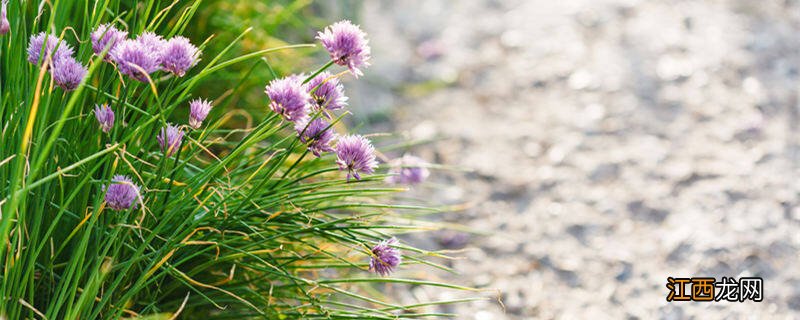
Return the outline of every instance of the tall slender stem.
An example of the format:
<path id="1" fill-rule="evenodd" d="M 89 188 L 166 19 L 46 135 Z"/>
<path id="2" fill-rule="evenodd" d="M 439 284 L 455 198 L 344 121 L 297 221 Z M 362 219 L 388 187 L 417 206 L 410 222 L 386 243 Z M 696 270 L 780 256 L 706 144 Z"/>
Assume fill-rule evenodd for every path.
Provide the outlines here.
<path id="1" fill-rule="evenodd" d="M 331 60 L 324 65 L 308 77 L 302 82 L 302 84 L 306 84 L 307 83 L 315 77 L 326 70 L 327 69 L 335 63 L 333 62 L 335 61 Z"/>

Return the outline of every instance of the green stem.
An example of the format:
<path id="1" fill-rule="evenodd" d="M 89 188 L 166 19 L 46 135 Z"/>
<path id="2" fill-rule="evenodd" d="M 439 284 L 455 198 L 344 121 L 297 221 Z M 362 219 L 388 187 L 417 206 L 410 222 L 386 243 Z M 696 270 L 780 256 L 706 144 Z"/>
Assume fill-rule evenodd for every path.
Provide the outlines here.
<path id="1" fill-rule="evenodd" d="M 321 67 L 316 71 L 308 77 L 302 82 L 302 84 L 306 84 L 307 83 L 318 75 L 323 72 L 335 63 L 333 62 L 335 61 L 331 60 Z"/>

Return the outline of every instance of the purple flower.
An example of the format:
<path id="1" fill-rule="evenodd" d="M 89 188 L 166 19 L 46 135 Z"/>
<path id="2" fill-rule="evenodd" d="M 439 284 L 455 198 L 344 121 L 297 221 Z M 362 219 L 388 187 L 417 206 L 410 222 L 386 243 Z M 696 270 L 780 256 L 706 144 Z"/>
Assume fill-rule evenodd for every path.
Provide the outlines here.
<path id="1" fill-rule="evenodd" d="M 116 45 L 111 57 L 115 61 L 120 72 L 141 82 L 148 82 L 148 74 L 152 73 L 159 70 L 159 59 L 156 52 L 154 52 L 146 46 L 135 40 L 125 40 Z"/>
<path id="2" fill-rule="evenodd" d="M 166 128 L 162 128 L 162 129 L 157 137 L 158 142 L 162 150 L 168 157 L 172 156 L 175 152 L 179 150 L 183 137 L 184 133 L 177 127 L 169 123 Z"/>
<path id="3" fill-rule="evenodd" d="M 103 50 L 105 50 L 106 46 L 109 46 L 108 53 L 104 58 L 107 61 L 111 61 L 110 53 L 113 52 L 117 45 L 127 39 L 127 31 L 121 31 L 112 25 L 110 24 L 100 24 L 91 35 L 92 48 L 94 53 L 98 55 L 102 54 Z"/>
<path id="4" fill-rule="evenodd" d="M 145 48 L 150 51 L 156 59 L 160 68 L 163 52 L 167 42 L 161 36 L 149 31 L 148 32 L 144 32 L 137 37 L 136 40 L 138 42 Z"/>
<path id="5" fill-rule="evenodd" d="M 106 104 L 101 105 L 97 105 L 94 111 L 95 112 L 95 116 L 100 125 L 103 132 L 108 133 L 112 129 L 114 122 L 114 111 Z"/>
<path id="6" fill-rule="evenodd" d="M 343 20 L 325 28 L 324 31 L 318 33 L 317 39 L 321 41 L 324 47 L 329 53 L 332 60 L 337 64 L 348 67 L 351 72 L 356 78 L 363 74 L 359 68 L 369 66 L 368 60 L 370 59 L 370 49 L 366 35 L 357 25 L 353 25 L 349 20 Z"/>
<path id="7" fill-rule="evenodd" d="M 311 105 L 319 110 L 335 110 L 343 108 L 347 103 L 348 98 L 344 94 L 342 85 L 337 77 L 333 77 L 329 72 L 322 72 L 307 83 L 307 89 L 311 97 L 310 102 Z"/>
<path id="8" fill-rule="evenodd" d="M 396 248 L 392 247 L 399 243 L 395 237 L 382 241 L 372 248 L 371 252 L 372 254 L 370 262 L 369 270 L 374 272 L 382 276 L 387 276 L 400 264 L 402 259 L 400 251 Z"/>
<path id="9" fill-rule="evenodd" d="M 307 117 L 296 122 L 295 127 L 300 139 L 303 143 L 309 143 L 308 150 L 312 152 L 315 156 L 320 157 L 322 152 L 330 152 L 334 150 L 331 146 L 331 142 L 335 137 L 336 135 L 332 128 L 327 128 L 331 125 L 323 119 L 315 119 L 309 123 Z"/>
<path id="10" fill-rule="evenodd" d="M 210 111 L 212 107 L 211 102 L 203 99 L 195 99 L 190 102 L 190 113 L 189 124 L 192 128 L 196 129 L 200 128 L 200 127 Z"/>
<path id="11" fill-rule="evenodd" d="M 430 174 L 429 170 L 425 167 L 427 164 L 423 159 L 409 155 L 404 155 L 403 157 L 394 161 L 392 169 L 388 172 L 392 175 L 385 180 L 390 183 L 401 184 L 417 184 L 423 182 Z"/>
<path id="12" fill-rule="evenodd" d="M 0 35 L 4 35 L 8 33 L 10 30 L 10 26 L 9 22 L 7 18 L 7 10 L 8 0 L 3 0 L 0 4 Z"/>
<path id="13" fill-rule="evenodd" d="M 180 77 L 182 77 L 188 69 L 195 65 L 199 56 L 200 52 L 187 38 L 180 36 L 176 36 L 166 42 L 161 53 L 161 58 L 162 68 Z"/>
<path id="14" fill-rule="evenodd" d="M 360 180 L 359 171 L 366 174 L 371 174 L 377 166 L 377 162 L 375 158 L 375 150 L 370 141 L 364 137 L 359 135 L 347 135 L 339 139 L 335 147 L 335 151 L 337 155 L 337 163 L 341 170 L 348 170 L 347 179 L 349 180 L 352 175 L 355 179 Z"/>
<path id="15" fill-rule="evenodd" d="M 133 182 L 130 178 L 122 175 L 115 175 L 112 180 L 112 183 L 106 187 L 105 201 L 108 207 L 114 210 L 119 211 L 125 210 L 131 208 L 135 209 L 137 206 L 137 201 L 140 195 L 140 188 L 136 185 Z"/>
<path id="16" fill-rule="evenodd" d="M 27 50 L 28 56 L 28 61 L 33 64 L 38 64 L 40 61 L 40 54 L 45 53 L 45 59 L 41 59 L 42 62 L 52 55 L 52 60 L 55 61 L 65 58 L 71 57 L 73 53 L 73 48 L 64 41 L 59 41 L 59 38 L 52 35 L 46 35 L 44 31 L 40 33 L 31 36 Z"/>
<path id="17" fill-rule="evenodd" d="M 66 91 L 71 91 L 76 89 L 88 72 L 86 68 L 72 57 L 69 56 L 56 59 L 53 64 L 51 71 L 54 83 Z"/>
<path id="18" fill-rule="evenodd" d="M 302 80 L 297 76 L 290 76 L 280 79 L 272 80 L 266 88 L 265 91 L 271 101 L 269 105 L 271 110 L 281 115 L 288 121 L 297 121 L 307 116 L 307 104 L 310 99 L 309 95 L 302 84 Z"/>

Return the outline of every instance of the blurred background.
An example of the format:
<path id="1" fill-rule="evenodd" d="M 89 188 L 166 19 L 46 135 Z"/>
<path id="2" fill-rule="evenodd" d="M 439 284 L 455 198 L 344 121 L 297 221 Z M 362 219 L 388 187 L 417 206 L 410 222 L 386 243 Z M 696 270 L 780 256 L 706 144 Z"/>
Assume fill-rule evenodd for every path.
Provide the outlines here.
<path id="1" fill-rule="evenodd" d="M 455 208 L 432 218 L 452 229 L 400 237 L 430 250 L 455 250 L 456 260 L 444 261 L 460 274 L 434 273 L 435 278 L 483 289 L 496 299 L 443 307 L 465 319 L 593 318 L 664 319 L 750 317 L 800 317 L 800 100 L 800 0 L 640 1 L 411 0 L 407 1 L 281 2 L 212 2 L 219 10 L 209 11 L 208 24 L 235 30 L 251 24 L 260 35 L 250 51 L 284 41 L 291 43 L 313 42 L 314 31 L 341 18 L 351 18 L 368 33 L 374 54 L 363 81 L 344 81 L 354 114 L 347 121 L 381 132 L 398 132 L 414 144 L 388 153 L 393 157 L 409 152 L 446 168 L 434 171 L 428 183 L 411 189 L 408 198 Z M 666 278 L 671 277 L 764 277 L 764 302 L 666 302 Z M 407 301 L 454 298 L 451 291 L 424 288 L 394 293 Z M 269 65 L 279 72 L 302 72 L 281 69 L 280 58 L 307 61 L 310 71 L 326 57 L 309 54 L 270 58 Z M 238 72 L 255 74 L 253 86 L 262 87 L 270 75 L 265 61 Z M 266 99 L 256 94 L 238 105 L 264 106 Z M 406 272 L 432 273 L 427 269 Z"/>

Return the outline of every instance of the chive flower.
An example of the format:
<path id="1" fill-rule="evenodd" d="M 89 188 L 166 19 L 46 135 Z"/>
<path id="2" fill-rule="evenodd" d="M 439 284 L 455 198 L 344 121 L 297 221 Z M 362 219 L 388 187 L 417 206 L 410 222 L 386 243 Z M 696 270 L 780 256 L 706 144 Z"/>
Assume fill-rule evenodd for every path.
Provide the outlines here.
<path id="1" fill-rule="evenodd" d="M 136 209 L 138 200 L 140 195 L 140 188 L 129 178 L 123 175 L 115 175 L 112 180 L 111 184 L 106 187 L 105 201 L 108 207 L 116 211 L 126 210 L 130 208 Z"/>
<path id="2" fill-rule="evenodd" d="M 310 96 L 310 105 L 319 110 L 335 110 L 340 109 L 347 105 L 348 98 L 344 94 L 344 90 L 342 85 L 337 77 L 332 77 L 331 73 L 325 71 L 316 76 L 307 83 L 307 90 Z M 330 117 L 327 113 L 326 116 Z"/>
<path id="3" fill-rule="evenodd" d="M 328 52 L 333 62 L 339 65 L 347 67 L 356 78 L 363 74 L 359 68 L 369 66 L 370 52 L 371 51 L 366 38 L 366 34 L 356 25 L 347 20 L 343 20 L 327 27 L 323 31 L 319 32 L 316 38 L 321 41 L 322 45 Z"/>
<path id="4" fill-rule="evenodd" d="M 184 76 L 187 70 L 194 66 L 196 64 L 200 54 L 198 48 L 191 44 L 188 38 L 177 36 L 172 38 L 164 44 L 161 53 L 161 61 L 163 69 L 174 74 L 179 77 Z"/>
<path id="5" fill-rule="evenodd" d="M 377 162 L 375 156 L 375 149 L 369 140 L 360 135 L 347 135 L 339 139 L 335 147 L 335 151 L 337 155 L 337 163 L 341 170 L 348 172 L 347 176 L 348 182 L 351 176 L 360 181 L 360 176 L 359 172 L 367 174 L 371 174 L 377 166 Z"/>
<path id="6" fill-rule="evenodd" d="M 114 113 L 112 109 L 106 104 L 98 105 L 94 110 L 95 116 L 100 125 L 101 129 L 104 133 L 108 133 L 113 127 L 114 121 Z"/>
<path id="7" fill-rule="evenodd" d="M 194 99 L 190 103 L 189 125 L 194 129 L 198 129 L 209 113 L 212 107 L 211 102 L 207 100 L 201 99 Z"/>
<path id="8" fill-rule="evenodd" d="M 85 77 L 88 71 L 84 66 L 70 56 L 59 58 L 53 62 L 53 68 L 50 70 L 55 84 L 66 91 L 70 91 L 75 90 Z"/>
<path id="9" fill-rule="evenodd" d="M 386 178 L 387 183 L 414 185 L 412 184 L 418 184 L 426 180 L 430 173 L 428 169 L 426 168 L 427 164 L 424 160 L 418 157 L 410 155 L 405 155 L 401 158 L 393 161 L 393 165 L 389 172 L 390 176 Z"/>
<path id="10" fill-rule="evenodd" d="M 388 276 L 401 262 L 402 258 L 399 249 L 392 247 L 398 244 L 397 238 L 392 237 L 390 239 L 382 241 L 372 248 L 371 252 L 372 254 L 369 265 L 369 270 L 374 272 L 382 276 Z"/>
<path id="11" fill-rule="evenodd" d="M 149 51 L 155 58 L 160 68 L 163 52 L 167 42 L 161 36 L 149 31 L 147 31 L 137 36 L 136 41 Z"/>
<path id="12" fill-rule="evenodd" d="M 184 133 L 178 127 L 168 123 L 167 127 L 161 129 L 160 133 L 157 137 L 157 140 L 162 150 L 168 157 L 172 156 L 175 152 L 179 150 L 183 137 Z"/>
<path id="13" fill-rule="evenodd" d="M 7 18 L 7 10 L 8 0 L 3 0 L 0 4 L 0 35 L 4 35 L 8 33 L 10 30 L 10 24 Z"/>
<path id="14" fill-rule="evenodd" d="M 300 139 L 303 143 L 308 143 L 308 150 L 312 152 L 315 156 L 320 157 L 322 152 L 330 152 L 335 150 L 331 146 L 332 141 L 336 135 L 332 128 L 329 128 L 330 124 L 323 119 L 315 119 L 309 123 L 308 118 L 305 118 L 296 122 L 295 127 Z"/>
<path id="15" fill-rule="evenodd" d="M 111 57 L 116 63 L 118 68 L 121 73 L 141 82 L 148 82 L 148 75 L 160 69 L 158 53 L 151 50 L 148 46 L 144 45 L 139 41 L 133 40 L 125 40 L 116 45 Z"/>
<path id="16" fill-rule="evenodd" d="M 113 52 L 117 45 L 126 40 L 128 34 L 126 31 L 122 31 L 110 24 L 101 24 L 92 32 L 91 36 L 92 50 L 96 55 L 100 55 L 108 45 L 108 54 L 103 58 L 107 61 L 111 61 L 111 57 L 110 53 Z"/>
<path id="17" fill-rule="evenodd" d="M 69 57 L 71 57 L 74 51 L 72 47 L 64 41 L 59 41 L 59 38 L 52 35 L 48 35 L 44 32 L 30 36 L 29 45 L 27 49 L 28 57 L 28 61 L 33 64 L 37 64 L 43 61 L 49 57 L 54 61 Z M 44 59 L 40 59 L 40 53 L 44 53 Z"/>
<path id="18" fill-rule="evenodd" d="M 297 121 L 307 116 L 308 111 L 307 106 L 310 96 L 302 84 L 302 80 L 297 76 L 290 76 L 284 78 L 272 80 L 266 88 L 265 91 L 271 101 L 269 105 L 270 109 L 284 117 L 288 121 Z"/>

